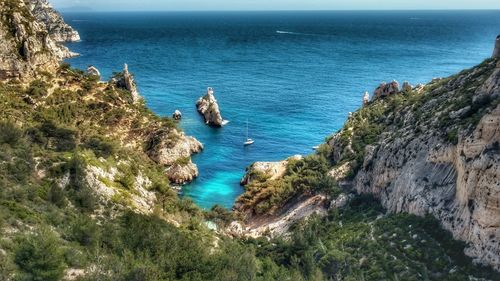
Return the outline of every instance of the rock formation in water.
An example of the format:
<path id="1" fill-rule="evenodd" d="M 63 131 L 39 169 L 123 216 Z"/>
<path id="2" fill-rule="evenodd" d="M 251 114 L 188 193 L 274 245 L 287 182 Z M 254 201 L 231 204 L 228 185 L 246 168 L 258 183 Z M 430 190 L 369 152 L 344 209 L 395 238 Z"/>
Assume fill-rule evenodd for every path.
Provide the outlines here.
<path id="1" fill-rule="evenodd" d="M 203 115 L 204 119 L 207 124 L 211 126 L 220 127 L 223 125 L 223 120 L 219 108 L 217 101 L 215 98 L 214 93 L 212 88 L 208 88 L 205 96 L 199 98 L 196 104 L 198 112 Z"/>
<path id="2" fill-rule="evenodd" d="M 181 120 L 182 118 L 182 114 L 180 110 L 174 110 L 176 111 L 172 114 L 172 118 L 175 120 Z"/>
<path id="3" fill-rule="evenodd" d="M 28 6 L 31 12 L 35 17 L 39 23 L 43 25 L 42 28 L 48 31 L 49 35 L 54 41 L 62 43 L 65 42 L 75 42 L 81 40 L 78 32 L 65 22 L 59 12 L 56 11 L 47 0 L 24 0 Z"/>

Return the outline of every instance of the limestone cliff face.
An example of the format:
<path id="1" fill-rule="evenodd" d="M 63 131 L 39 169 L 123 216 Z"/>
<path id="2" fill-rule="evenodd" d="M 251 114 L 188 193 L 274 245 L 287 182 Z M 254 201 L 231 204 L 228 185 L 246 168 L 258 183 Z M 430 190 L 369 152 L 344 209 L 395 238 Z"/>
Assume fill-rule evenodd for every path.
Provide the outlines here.
<path id="1" fill-rule="evenodd" d="M 214 96 L 212 88 L 208 88 L 207 94 L 199 99 L 196 104 L 198 112 L 203 115 L 206 123 L 211 126 L 220 127 L 223 125 L 223 120 L 219 108 L 217 101 Z"/>
<path id="2" fill-rule="evenodd" d="M 0 79 L 27 78 L 34 76 L 35 72 L 39 70 L 53 71 L 58 67 L 60 60 L 70 55 L 69 50 L 52 39 L 45 27 L 45 24 L 40 22 L 31 12 L 28 6 L 21 0 L 9 0 L 0 2 L 0 9 L 2 12 L 0 23 Z"/>
<path id="3" fill-rule="evenodd" d="M 399 107 L 397 111 L 388 110 L 376 120 L 370 122 L 382 127 L 379 139 L 363 148 L 361 161 L 347 155 L 356 153 L 352 144 L 363 131 L 354 129 L 355 124 L 371 123 L 366 120 L 368 111 L 356 112 L 344 129 L 331 138 L 332 158 L 337 164 L 332 173 L 346 163 L 357 168 L 356 175 L 350 184 L 358 193 L 371 193 L 380 199 L 383 205 L 391 212 L 407 212 L 419 215 L 431 214 L 441 221 L 442 225 L 452 233 L 456 239 L 467 241 L 469 246 L 465 253 L 475 258 L 477 262 L 490 265 L 500 271 L 500 80 L 500 68 L 497 60 L 490 60 L 475 68 L 448 79 L 437 80 L 424 88 L 423 93 L 414 92 L 408 99 L 414 99 L 419 102 Z M 381 99 L 368 106 L 372 108 L 389 106 L 390 102 Z M 401 99 L 405 99 L 405 94 L 399 93 Z"/>
<path id="4" fill-rule="evenodd" d="M 29 8 L 31 12 L 37 20 L 48 32 L 50 36 L 54 41 L 59 42 L 75 42 L 80 40 L 79 33 L 64 21 L 60 13 L 55 10 L 47 0 L 24 0 L 26 4 Z"/>

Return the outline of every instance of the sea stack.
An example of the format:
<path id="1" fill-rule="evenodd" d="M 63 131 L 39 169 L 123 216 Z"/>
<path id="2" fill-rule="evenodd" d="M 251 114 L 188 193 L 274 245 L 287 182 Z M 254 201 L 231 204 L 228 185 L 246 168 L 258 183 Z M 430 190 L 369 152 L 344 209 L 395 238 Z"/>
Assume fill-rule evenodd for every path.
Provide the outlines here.
<path id="1" fill-rule="evenodd" d="M 172 116 L 173 119 L 176 120 L 180 120 L 182 119 L 182 115 L 181 111 L 177 110 L 176 109 Z"/>
<path id="2" fill-rule="evenodd" d="M 217 101 L 215 98 L 213 88 L 209 87 L 205 96 L 199 98 L 196 104 L 198 112 L 203 115 L 206 124 L 212 126 L 217 127 L 221 127 L 224 121 L 222 118 Z"/>
<path id="3" fill-rule="evenodd" d="M 500 58 L 500 36 L 499 34 L 496 38 L 495 45 L 492 57 L 495 58 Z"/>

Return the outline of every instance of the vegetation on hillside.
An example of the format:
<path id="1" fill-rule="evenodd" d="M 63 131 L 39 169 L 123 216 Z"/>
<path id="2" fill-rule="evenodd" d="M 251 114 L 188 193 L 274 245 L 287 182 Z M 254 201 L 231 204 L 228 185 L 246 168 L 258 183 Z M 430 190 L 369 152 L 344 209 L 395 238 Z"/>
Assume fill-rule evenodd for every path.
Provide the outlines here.
<path id="1" fill-rule="evenodd" d="M 474 266 L 471 259 L 463 255 L 464 244 L 453 240 L 450 234 L 439 227 L 439 222 L 430 216 L 423 218 L 405 214 L 386 214 L 384 209 L 372 197 L 356 197 L 346 208 L 332 210 L 326 218 L 313 218 L 306 222 L 296 226 L 289 239 L 279 239 L 268 241 L 263 239 L 248 242 L 257 245 L 257 257 L 271 260 L 282 266 L 297 270 L 305 278 L 296 280 L 441 280 L 468 280 L 472 276 L 497 280 L 500 275 L 491 270 Z"/>
<path id="2" fill-rule="evenodd" d="M 264 214 L 273 213 L 282 208 L 288 202 L 300 196 L 307 196 L 318 193 L 324 193 L 333 197 L 339 194 L 340 190 L 334 180 L 328 174 L 331 165 L 328 156 L 328 147 L 323 146 L 321 150 L 315 154 L 307 156 L 300 160 L 294 159 L 289 160 L 284 176 L 275 180 L 271 180 L 264 175 L 254 171 L 253 180 L 245 186 L 245 193 L 238 198 L 239 209 L 248 212 L 259 215 Z"/>

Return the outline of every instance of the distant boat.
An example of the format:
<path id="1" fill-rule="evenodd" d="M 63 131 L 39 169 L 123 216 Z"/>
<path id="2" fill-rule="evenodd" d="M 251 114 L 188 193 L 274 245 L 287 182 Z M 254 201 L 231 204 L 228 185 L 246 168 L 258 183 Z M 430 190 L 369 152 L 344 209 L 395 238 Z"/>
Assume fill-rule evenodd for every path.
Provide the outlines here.
<path id="1" fill-rule="evenodd" d="M 248 118 L 247 121 L 246 136 L 247 138 L 245 142 L 244 141 L 244 146 L 248 146 L 254 144 L 254 140 L 250 138 L 249 139 L 248 128 Z"/>
<path id="2" fill-rule="evenodd" d="M 318 150 L 319 148 L 319 146 L 315 146 L 311 148 L 314 150 Z"/>

